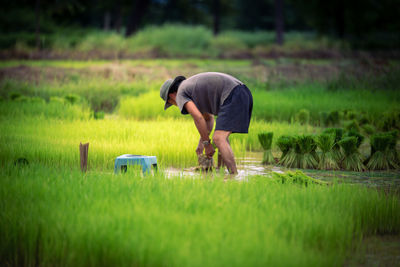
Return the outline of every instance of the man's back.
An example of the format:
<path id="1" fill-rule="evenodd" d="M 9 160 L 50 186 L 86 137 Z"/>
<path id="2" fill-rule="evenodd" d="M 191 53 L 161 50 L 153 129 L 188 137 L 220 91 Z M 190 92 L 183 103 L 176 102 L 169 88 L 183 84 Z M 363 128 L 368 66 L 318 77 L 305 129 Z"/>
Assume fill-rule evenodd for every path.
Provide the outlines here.
<path id="1" fill-rule="evenodd" d="M 217 115 L 220 107 L 235 87 L 238 85 L 244 84 L 241 81 L 227 74 L 215 72 L 207 72 L 194 75 L 183 81 L 180 85 L 177 94 L 176 102 L 182 114 L 187 114 L 184 105 L 189 101 L 193 101 L 201 113 L 209 113 Z"/>

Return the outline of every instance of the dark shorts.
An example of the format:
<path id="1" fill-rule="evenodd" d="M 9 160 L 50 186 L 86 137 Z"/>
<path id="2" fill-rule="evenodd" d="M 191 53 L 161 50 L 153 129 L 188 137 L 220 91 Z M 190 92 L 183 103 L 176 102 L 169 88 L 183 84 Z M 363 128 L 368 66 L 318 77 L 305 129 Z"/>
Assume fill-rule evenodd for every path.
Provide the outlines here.
<path id="1" fill-rule="evenodd" d="M 216 121 L 216 126 L 215 130 L 220 130 L 229 131 L 233 133 L 248 133 L 249 126 L 252 112 L 253 104 L 253 99 L 250 90 L 244 85 L 237 85 L 232 91 L 221 107 L 218 113 Z"/>

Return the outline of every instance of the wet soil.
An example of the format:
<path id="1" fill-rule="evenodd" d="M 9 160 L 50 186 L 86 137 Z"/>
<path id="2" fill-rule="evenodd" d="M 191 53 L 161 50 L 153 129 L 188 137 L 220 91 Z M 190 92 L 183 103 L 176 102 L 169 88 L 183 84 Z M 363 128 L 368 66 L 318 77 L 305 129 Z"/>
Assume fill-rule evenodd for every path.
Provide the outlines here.
<path id="1" fill-rule="evenodd" d="M 373 171 L 361 172 L 341 171 L 310 170 L 300 169 L 306 174 L 316 179 L 317 179 L 329 182 L 334 182 L 352 184 L 360 184 L 369 187 L 381 189 L 388 191 L 394 191 L 400 194 L 400 171 Z M 233 179 L 238 180 L 246 180 L 249 176 L 260 175 L 267 177 L 271 177 L 273 172 L 282 172 L 294 169 L 290 169 L 275 165 L 265 165 L 261 164 L 262 158 L 262 152 L 247 152 L 245 157 L 240 157 L 236 159 L 237 161 L 238 175 Z M 194 168 L 189 168 L 181 170 L 172 168 L 167 168 L 165 171 L 169 177 L 177 175 L 195 177 L 200 177 L 205 174 L 199 172 Z M 225 172 L 227 174 L 226 169 Z"/>
<path id="2" fill-rule="evenodd" d="M 378 235 L 364 238 L 361 245 L 349 259 L 345 262 L 344 267 L 373 267 L 377 266 L 392 267 L 400 266 L 400 235 Z"/>

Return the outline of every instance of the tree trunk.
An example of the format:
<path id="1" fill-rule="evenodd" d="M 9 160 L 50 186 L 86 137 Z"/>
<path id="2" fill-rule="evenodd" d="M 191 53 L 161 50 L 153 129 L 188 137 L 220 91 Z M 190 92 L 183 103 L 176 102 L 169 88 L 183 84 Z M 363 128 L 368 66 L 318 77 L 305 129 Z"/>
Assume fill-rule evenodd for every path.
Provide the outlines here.
<path id="1" fill-rule="evenodd" d="M 219 34 L 220 28 L 220 0 L 213 0 L 213 32 L 214 36 L 217 36 Z"/>
<path id="2" fill-rule="evenodd" d="M 104 15 L 104 26 L 103 24 L 104 31 L 109 31 L 110 29 L 111 19 L 111 15 L 109 11 L 106 11 Z"/>
<path id="3" fill-rule="evenodd" d="M 35 32 L 36 48 L 39 49 L 41 48 L 40 39 L 40 0 L 36 0 L 35 7 Z"/>
<path id="4" fill-rule="evenodd" d="M 283 10 L 284 0 L 275 0 L 275 24 L 276 36 L 276 40 L 277 44 L 282 45 L 283 45 L 284 41 L 284 19 Z"/>
<path id="5" fill-rule="evenodd" d="M 150 3 L 150 0 L 137 0 L 135 5 L 133 3 L 130 14 L 128 18 L 128 21 L 126 33 L 126 37 L 130 36 L 138 30 L 140 23 Z"/>
<path id="6" fill-rule="evenodd" d="M 121 8 L 122 7 L 118 6 L 115 13 L 115 22 L 114 27 L 116 31 L 116 32 L 120 33 L 121 29 L 122 21 L 122 15 Z"/>

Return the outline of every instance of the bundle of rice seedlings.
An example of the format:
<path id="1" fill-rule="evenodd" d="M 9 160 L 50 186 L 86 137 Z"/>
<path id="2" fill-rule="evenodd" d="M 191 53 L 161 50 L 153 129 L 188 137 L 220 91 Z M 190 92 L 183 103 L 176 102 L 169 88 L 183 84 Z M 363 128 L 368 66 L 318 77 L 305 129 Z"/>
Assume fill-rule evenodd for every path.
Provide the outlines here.
<path id="1" fill-rule="evenodd" d="M 357 138 L 357 147 L 358 149 L 361 145 L 364 139 L 364 135 L 363 137 L 360 133 L 353 129 L 351 129 L 351 130 L 347 132 L 344 136 L 345 137 L 349 137 L 353 136 Z"/>
<path id="2" fill-rule="evenodd" d="M 380 128 L 385 131 L 389 131 L 395 128 L 399 128 L 400 126 L 400 112 L 395 110 L 396 111 L 387 112 L 383 114 L 383 116 L 380 121 Z"/>
<path id="3" fill-rule="evenodd" d="M 262 133 L 258 134 L 258 138 L 264 150 L 263 158 L 262 163 L 265 164 L 274 164 L 275 162 L 273 157 L 271 148 L 272 146 L 273 132 L 269 132 L 265 133 Z"/>
<path id="4" fill-rule="evenodd" d="M 339 166 L 337 162 L 333 153 L 333 148 L 335 144 L 335 139 L 333 135 L 331 134 L 321 133 L 316 139 L 317 146 L 319 147 L 322 152 L 321 153 L 319 157 L 318 169 L 325 170 L 335 170 L 339 169 Z"/>
<path id="5" fill-rule="evenodd" d="M 353 131 L 360 132 L 360 127 L 357 121 L 355 120 L 350 120 L 345 123 L 345 129 L 349 131 Z"/>
<path id="6" fill-rule="evenodd" d="M 376 131 L 375 127 L 373 125 L 369 124 L 363 124 L 365 125 L 361 125 L 363 126 L 361 127 L 363 131 L 366 135 L 371 135 L 375 133 Z"/>
<path id="7" fill-rule="evenodd" d="M 342 138 L 343 136 L 343 129 L 341 128 L 328 128 L 323 131 L 323 133 L 324 133 L 333 135 L 334 139 L 334 144 L 332 150 L 333 155 L 336 162 L 340 162 L 342 160 L 343 156 L 343 154 L 338 143 Z"/>
<path id="8" fill-rule="evenodd" d="M 386 170 L 390 169 L 390 165 L 389 163 L 387 149 L 388 151 L 389 143 L 391 142 L 392 138 L 390 135 L 381 133 L 379 134 L 372 135 L 370 140 L 371 146 L 371 155 L 367 163 L 367 168 L 371 170 Z"/>
<path id="9" fill-rule="evenodd" d="M 278 138 L 276 143 L 282 152 L 281 159 L 280 157 L 279 164 L 287 167 L 292 165 L 296 158 L 295 147 L 295 143 L 296 145 L 295 139 L 293 136 L 283 135 Z"/>
<path id="10" fill-rule="evenodd" d="M 301 109 L 296 115 L 296 121 L 303 125 L 306 124 L 308 124 L 310 119 L 310 112 L 306 109 Z"/>
<path id="11" fill-rule="evenodd" d="M 297 184 L 307 186 L 310 184 L 322 185 L 326 185 L 329 183 L 308 176 L 301 171 L 299 170 L 295 170 L 297 171 L 288 171 L 284 173 L 281 173 L 273 172 L 272 175 L 273 178 L 276 182 L 284 184 Z"/>
<path id="12" fill-rule="evenodd" d="M 393 131 L 387 133 L 390 138 L 390 139 L 387 150 L 387 156 L 390 167 L 394 169 L 399 169 L 400 167 L 400 161 L 399 156 L 396 149 L 397 140 L 398 136 L 398 132 L 397 130 L 393 130 Z"/>
<path id="13" fill-rule="evenodd" d="M 301 135 L 303 136 L 298 136 L 296 139 L 296 145 L 295 149 L 296 155 L 295 166 L 296 164 L 298 168 L 308 169 L 312 169 L 317 168 L 318 164 L 318 157 L 316 153 L 316 150 L 317 146 L 313 136 L 309 135 Z"/>
<path id="14" fill-rule="evenodd" d="M 339 111 L 331 111 L 328 115 L 326 119 L 325 125 L 333 125 L 331 126 L 338 125 L 340 122 L 340 116 Z"/>
<path id="15" fill-rule="evenodd" d="M 350 137 L 345 137 L 341 140 L 338 143 L 342 149 L 344 153 L 344 156 L 342 162 L 342 166 L 345 170 L 358 171 L 363 171 L 366 169 L 363 163 L 361 154 L 358 150 L 357 143 L 357 138 L 353 136 L 348 136 Z"/>

